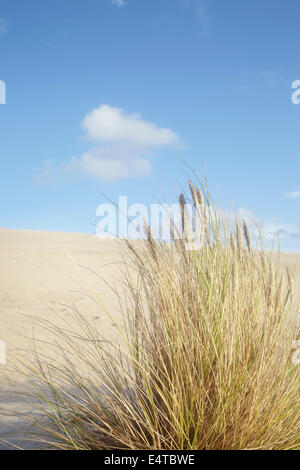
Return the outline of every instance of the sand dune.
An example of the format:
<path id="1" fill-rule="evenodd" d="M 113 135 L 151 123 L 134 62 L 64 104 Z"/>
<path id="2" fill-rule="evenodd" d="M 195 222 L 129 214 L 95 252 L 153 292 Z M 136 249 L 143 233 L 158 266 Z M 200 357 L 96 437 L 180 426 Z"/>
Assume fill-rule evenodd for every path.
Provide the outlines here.
<path id="1" fill-rule="evenodd" d="M 27 411 L 29 406 L 24 400 L 7 391 L 7 380 L 12 379 L 18 383 L 13 386 L 22 390 L 22 378 L 17 375 L 12 376 L 10 369 L 10 354 L 17 349 L 27 348 L 28 344 L 26 337 L 38 334 L 31 317 L 36 317 L 58 322 L 60 317 L 71 317 L 71 309 L 75 307 L 90 320 L 95 322 L 107 338 L 117 341 L 117 332 L 113 323 L 104 312 L 101 303 L 103 302 L 116 318 L 120 318 L 120 311 L 117 299 L 106 283 L 116 284 L 121 275 L 122 263 L 120 243 L 112 240 L 100 240 L 92 235 L 27 231 L 0 229 L 0 341 L 5 341 L 8 354 L 7 364 L 0 366 L 1 405 L 0 410 L 0 438 L 10 440 L 21 447 L 34 448 L 34 444 L 11 438 L 17 434 L 22 435 L 23 418 L 21 414 Z M 300 255 L 286 254 L 282 256 L 282 263 L 299 271 L 300 263 Z M 0 448 L 10 448 L 6 442 L 0 442 Z"/>
<path id="2" fill-rule="evenodd" d="M 34 317 L 46 319 L 57 324 L 61 318 L 71 317 L 73 307 L 90 320 L 96 322 L 98 328 L 110 339 L 117 340 L 116 328 L 101 307 L 102 301 L 118 320 L 120 310 L 116 297 L 106 283 L 115 284 L 120 275 L 122 257 L 119 242 L 111 240 L 100 240 L 94 235 L 23 231 L 0 229 L 0 341 L 6 342 L 7 354 L 7 363 L 0 366 L 0 385 L 2 389 L 0 411 L 0 439 L 15 433 L 16 428 L 22 427 L 22 416 L 16 416 L 27 411 L 29 406 L 24 400 L 7 391 L 9 379 L 22 383 L 22 377 L 11 373 L 10 355 L 15 351 L 29 346 L 26 338 L 34 336 L 45 338 L 45 331 L 39 332 L 34 323 Z M 16 440 L 15 443 L 27 447 L 33 445 Z M 0 442 L 0 449 L 7 446 Z"/>

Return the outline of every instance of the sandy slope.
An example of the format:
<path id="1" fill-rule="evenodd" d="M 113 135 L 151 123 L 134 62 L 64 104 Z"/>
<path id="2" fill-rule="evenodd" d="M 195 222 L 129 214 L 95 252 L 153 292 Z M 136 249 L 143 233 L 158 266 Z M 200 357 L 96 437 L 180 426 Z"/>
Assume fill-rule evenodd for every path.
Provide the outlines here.
<path id="1" fill-rule="evenodd" d="M 27 337 L 37 336 L 47 339 L 44 332 L 38 331 L 31 316 L 48 319 L 59 325 L 60 319 L 71 317 L 71 309 L 74 307 L 92 321 L 111 339 L 116 339 L 116 328 L 100 306 L 102 301 L 117 318 L 120 318 L 118 302 L 112 291 L 107 287 L 106 282 L 115 284 L 120 275 L 122 257 L 119 242 L 111 240 L 100 240 L 92 235 L 23 231 L 0 229 L 0 341 L 5 341 L 9 357 L 10 353 L 17 349 L 29 347 Z M 19 419 L 14 416 L 5 416 L 24 412 L 28 408 L 22 399 L 18 398 L 7 392 L 7 379 L 12 377 L 9 358 L 6 365 L 0 365 L 0 438 L 7 437 L 9 429 L 12 425 L 14 435 L 16 427 L 20 427 Z M 14 376 L 20 383 L 23 378 Z M 14 443 L 20 444 L 19 440 Z"/>
<path id="2" fill-rule="evenodd" d="M 32 328 L 33 320 L 25 315 L 40 317 L 60 323 L 57 313 L 64 318 L 71 317 L 70 306 L 74 306 L 89 319 L 96 322 L 107 338 L 117 340 L 116 328 L 100 306 L 102 300 L 116 317 L 120 318 L 118 302 L 112 291 L 107 287 L 106 282 L 115 284 L 120 275 L 122 257 L 119 242 L 108 240 L 100 240 L 93 235 L 23 231 L 0 229 L 0 341 L 6 341 L 8 353 L 20 348 L 28 347 L 26 336 L 46 335 Z M 22 416 L 16 416 L 27 410 L 28 406 L 23 400 L 6 391 L 6 380 L 11 377 L 9 360 L 6 365 L 0 365 L 0 437 L 12 440 L 12 436 L 22 433 Z M 300 255 L 287 254 L 282 257 L 284 265 L 295 266 L 297 271 L 300 266 Z M 12 441 L 23 447 L 33 448 L 33 444 L 16 440 Z M 16 376 L 19 383 L 16 387 L 22 390 L 21 377 Z M 0 442 L 0 448 L 7 448 L 8 444 Z"/>

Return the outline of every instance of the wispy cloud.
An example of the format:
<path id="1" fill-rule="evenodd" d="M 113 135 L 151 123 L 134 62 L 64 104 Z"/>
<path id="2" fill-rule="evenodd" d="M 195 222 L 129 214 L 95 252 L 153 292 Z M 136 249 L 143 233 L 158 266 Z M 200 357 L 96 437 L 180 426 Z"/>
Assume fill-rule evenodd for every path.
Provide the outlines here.
<path id="1" fill-rule="evenodd" d="M 275 241 L 287 241 L 300 240 L 300 224 L 284 222 L 276 218 L 262 219 L 258 217 L 249 209 L 241 207 L 235 211 L 224 211 L 217 208 L 217 211 L 222 219 L 231 226 L 234 231 L 235 220 L 237 215 L 239 221 L 240 220 L 245 221 L 251 233 L 255 240 L 259 239 L 261 235 L 266 242 L 271 244 Z"/>
<path id="2" fill-rule="evenodd" d="M 125 5 L 126 4 L 124 0 L 111 0 L 112 4 L 116 5 L 120 7 Z"/>
<path id="3" fill-rule="evenodd" d="M 291 199 L 293 199 L 300 198 L 300 191 L 295 191 L 291 192 L 288 192 L 284 194 L 285 197 Z"/>
<path id="4" fill-rule="evenodd" d="M 210 21 L 208 15 L 207 7 L 203 0 L 198 0 L 196 6 L 196 11 L 197 17 L 199 21 L 202 35 L 206 36 L 209 34 L 210 28 Z"/>
<path id="5" fill-rule="evenodd" d="M 286 223 L 282 223 L 277 220 L 266 220 L 263 226 L 263 229 L 267 237 L 271 239 L 275 237 L 279 239 L 300 240 L 300 225 L 298 224 Z"/>
<path id="6" fill-rule="evenodd" d="M 40 169 L 35 173 L 33 181 L 34 181 L 35 185 L 42 186 L 51 186 L 57 183 L 59 179 L 57 171 L 53 162 L 53 161 L 49 160 L 45 160 L 43 163 L 43 167 Z"/>
<path id="7" fill-rule="evenodd" d="M 63 167 L 67 170 L 77 174 L 84 174 L 101 181 L 110 181 L 148 174 L 151 170 L 151 163 L 149 159 L 154 149 L 170 145 L 178 144 L 180 140 L 176 133 L 166 128 L 159 128 L 155 124 L 145 121 L 139 113 L 129 114 L 120 108 L 102 105 L 88 114 L 83 120 L 82 125 L 88 139 L 95 143 L 95 147 L 84 153 L 80 158 L 74 157 Z"/>
<path id="8" fill-rule="evenodd" d="M 290 240 L 300 240 L 300 224 L 282 222 L 276 218 L 262 220 L 256 217 L 254 213 L 250 210 L 241 207 L 238 211 L 238 214 L 241 219 L 245 220 L 253 234 L 257 236 L 260 231 L 267 240 L 281 239 Z"/>
<path id="9" fill-rule="evenodd" d="M 190 13 L 193 17 L 197 25 L 196 32 L 196 36 L 208 36 L 211 30 L 210 5 L 210 0 L 175 0 L 179 3 L 180 7 L 186 10 L 188 9 Z"/>
<path id="10" fill-rule="evenodd" d="M 2 34 L 2 35 L 7 33 L 7 20 L 3 18 L 0 18 L 0 34 Z"/>

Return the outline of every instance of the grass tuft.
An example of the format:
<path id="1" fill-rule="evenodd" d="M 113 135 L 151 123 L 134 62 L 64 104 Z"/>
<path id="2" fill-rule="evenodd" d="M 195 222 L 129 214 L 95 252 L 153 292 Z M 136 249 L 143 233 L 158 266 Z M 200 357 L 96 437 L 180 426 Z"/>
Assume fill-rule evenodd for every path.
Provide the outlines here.
<path id="1" fill-rule="evenodd" d="M 23 369 L 35 388 L 42 411 L 39 438 L 63 449 L 156 449 L 160 450 L 235 449 L 300 449 L 299 367 L 291 362 L 291 344 L 299 335 L 291 320 L 292 277 L 289 271 L 283 272 L 280 266 L 279 254 L 267 252 L 261 243 L 255 247 L 247 225 L 237 218 L 235 227 L 223 221 L 204 188 L 199 189 L 189 182 L 191 197 L 196 211 L 205 204 L 205 242 L 200 250 L 188 250 L 186 239 L 163 243 L 155 240 L 149 228 L 147 241 L 125 241 L 127 265 L 135 268 L 126 269 L 126 298 L 119 301 L 123 307 L 124 327 L 120 327 L 121 345 L 106 343 L 97 330 L 82 317 L 76 316 L 82 335 L 72 333 L 71 328 L 64 329 L 52 328 L 57 338 L 57 356 L 49 357 L 36 354 L 33 361 L 23 360 Z M 185 204 L 186 196 L 181 195 L 179 201 L 182 208 Z M 182 224 L 186 223 L 183 213 Z"/>

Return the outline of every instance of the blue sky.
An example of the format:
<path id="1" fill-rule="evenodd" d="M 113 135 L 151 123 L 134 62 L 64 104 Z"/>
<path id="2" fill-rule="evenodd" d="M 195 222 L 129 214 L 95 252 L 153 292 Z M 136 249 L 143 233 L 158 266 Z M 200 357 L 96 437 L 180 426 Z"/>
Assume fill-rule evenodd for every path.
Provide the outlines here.
<path id="1" fill-rule="evenodd" d="M 119 195 L 128 195 L 129 203 L 139 202 L 149 204 L 159 199 L 169 202 L 173 189 L 179 191 L 185 180 L 184 160 L 202 175 L 206 172 L 211 189 L 222 207 L 233 205 L 245 216 L 259 221 L 268 233 L 281 233 L 282 249 L 300 251 L 300 106 L 292 103 L 292 82 L 300 79 L 299 47 L 300 39 L 299 17 L 300 5 L 299 0 L 227 0 L 43 0 L 2 0 L 0 8 L 0 80 L 5 81 L 7 89 L 6 104 L 0 106 L 0 226 L 10 228 L 92 232 L 97 221 L 96 208 L 104 199 L 100 192 L 117 201 Z"/>

